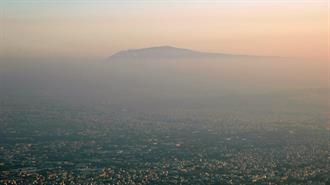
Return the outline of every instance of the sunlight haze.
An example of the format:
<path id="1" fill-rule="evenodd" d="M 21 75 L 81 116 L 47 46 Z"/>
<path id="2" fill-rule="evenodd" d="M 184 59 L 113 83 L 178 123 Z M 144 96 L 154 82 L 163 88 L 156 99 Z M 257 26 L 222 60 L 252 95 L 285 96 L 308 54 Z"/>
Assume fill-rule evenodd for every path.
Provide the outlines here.
<path id="1" fill-rule="evenodd" d="M 170 45 L 204 51 L 221 52 L 226 53 L 259 55 L 282 56 L 327 60 L 328 54 L 329 27 L 328 22 L 328 4 L 327 0 L 307 1 L 300 1 L 294 0 L 282 1 L 268 0 L 264 1 L 240 0 L 199 1 L 195 0 L 187 1 L 135 1 L 131 0 L 119 2 L 115 1 L 83 1 L 79 0 L 69 1 L 53 1 L 49 0 L 35 1 L 23 1 L 16 0 L 2 2 L 2 35 L 3 58 L 22 58 L 26 57 L 39 58 L 56 57 L 91 58 L 105 58 L 120 50 L 162 45 Z"/>

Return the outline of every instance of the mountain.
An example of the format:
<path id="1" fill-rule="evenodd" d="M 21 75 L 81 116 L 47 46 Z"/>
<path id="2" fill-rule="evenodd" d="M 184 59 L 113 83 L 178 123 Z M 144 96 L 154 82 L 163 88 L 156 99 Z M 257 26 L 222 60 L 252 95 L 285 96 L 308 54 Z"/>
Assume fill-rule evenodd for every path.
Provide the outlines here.
<path id="1" fill-rule="evenodd" d="M 179 48 L 171 46 L 159 46 L 157 47 L 153 47 L 138 49 L 131 49 L 118 52 L 108 58 L 110 60 L 128 60 L 135 59 L 133 60 L 140 59 L 183 59 L 188 58 L 186 59 L 203 58 L 221 58 L 242 57 L 246 57 L 250 58 L 252 57 L 256 57 L 258 56 L 246 55 L 238 55 L 219 53 L 201 52 L 188 49 Z"/>

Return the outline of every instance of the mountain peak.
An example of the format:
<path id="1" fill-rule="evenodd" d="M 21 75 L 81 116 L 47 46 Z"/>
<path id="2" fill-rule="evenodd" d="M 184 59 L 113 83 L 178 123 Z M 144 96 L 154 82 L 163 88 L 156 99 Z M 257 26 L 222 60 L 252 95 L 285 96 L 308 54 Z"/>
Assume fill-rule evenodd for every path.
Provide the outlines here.
<path id="1" fill-rule="evenodd" d="M 166 45 L 161 45 L 163 46 L 159 46 L 149 47 L 149 49 L 179 49 L 175 47 L 174 46 Z"/>
<path id="2" fill-rule="evenodd" d="M 108 59 L 127 59 L 125 60 L 132 59 L 162 59 L 181 58 L 190 58 L 199 57 L 211 54 L 209 53 L 205 53 L 197 51 L 195 51 L 187 49 L 180 48 L 168 45 L 164 45 L 160 46 L 150 47 L 138 49 L 132 49 L 120 51 L 109 57 L 111 58 Z"/>
<path id="3" fill-rule="evenodd" d="M 230 57 L 252 57 L 254 56 L 242 55 L 237 55 L 218 53 L 213 53 L 196 51 L 188 49 L 180 48 L 168 45 L 161 45 L 163 46 L 158 46 L 136 49 L 132 49 L 120 51 L 109 57 L 109 60 L 126 60 L 153 59 L 151 60 L 160 59 L 186 59 L 205 58 L 209 58 Z"/>

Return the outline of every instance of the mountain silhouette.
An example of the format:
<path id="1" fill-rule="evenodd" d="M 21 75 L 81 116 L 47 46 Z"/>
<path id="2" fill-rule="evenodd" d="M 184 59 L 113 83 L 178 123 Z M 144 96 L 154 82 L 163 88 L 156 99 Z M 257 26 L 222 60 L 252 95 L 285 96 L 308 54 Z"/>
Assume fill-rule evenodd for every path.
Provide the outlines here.
<path id="1" fill-rule="evenodd" d="M 107 59 L 112 60 L 125 60 L 152 59 L 186 59 L 207 58 L 222 58 L 241 57 L 245 58 L 246 57 L 250 58 L 251 57 L 257 57 L 259 56 L 247 55 L 238 55 L 222 53 L 218 53 L 204 52 L 191 50 L 189 49 L 179 48 L 171 46 L 156 46 L 158 47 L 153 47 L 137 49 L 133 49 L 125 50 L 118 52 L 114 54 Z"/>

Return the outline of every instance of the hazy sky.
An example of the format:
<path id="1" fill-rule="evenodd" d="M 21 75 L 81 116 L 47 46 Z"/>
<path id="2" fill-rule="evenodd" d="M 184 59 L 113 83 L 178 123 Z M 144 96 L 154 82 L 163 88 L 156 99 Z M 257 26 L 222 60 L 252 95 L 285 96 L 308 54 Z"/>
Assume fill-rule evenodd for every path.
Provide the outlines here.
<path id="1" fill-rule="evenodd" d="M 171 0 L 107 0 L 67 0 L 5 0 L 0 3 L 1 11 L 1 39 L 2 57 L 73 57 L 104 58 L 120 50 L 130 48 L 137 48 L 162 45 L 169 45 L 206 51 L 263 55 L 294 56 L 327 60 L 329 47 L 329 0 L 323 0 L 208 0 L 204 1 L 198 0 L 183 0 L 179 1 Z"/>

